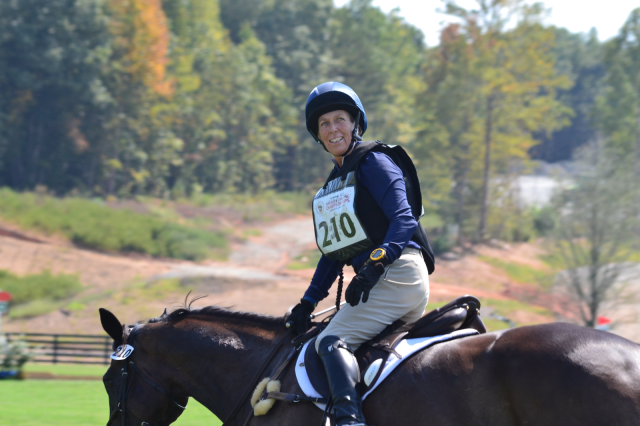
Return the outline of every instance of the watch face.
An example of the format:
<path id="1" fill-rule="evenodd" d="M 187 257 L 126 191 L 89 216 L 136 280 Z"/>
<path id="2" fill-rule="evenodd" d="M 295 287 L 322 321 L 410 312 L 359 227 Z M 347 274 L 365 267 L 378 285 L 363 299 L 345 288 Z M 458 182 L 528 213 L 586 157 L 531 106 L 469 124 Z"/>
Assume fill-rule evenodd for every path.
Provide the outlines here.
<path id="1" fill-rule="evenodd" d="M 375 261 L 379 260 L 385 256 L 385 251 L 382 249 L 375 249 L 371 254 L 370 258 Z"/>

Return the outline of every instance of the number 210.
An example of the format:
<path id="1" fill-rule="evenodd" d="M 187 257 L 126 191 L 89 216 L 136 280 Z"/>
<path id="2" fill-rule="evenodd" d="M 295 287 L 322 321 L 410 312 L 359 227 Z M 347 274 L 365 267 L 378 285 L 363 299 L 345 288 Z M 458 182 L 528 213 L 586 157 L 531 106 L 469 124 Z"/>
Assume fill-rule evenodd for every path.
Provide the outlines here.
<path id="1" fill-rule="evenodd" d="M 340 216 L 340 227 L 345 236 L 350 238 L 354 236 L 356 232 L 356 229 L 352 220 L 347 213 L 342 213 Z M 326 247 L 332 244 L 332 242 L 329 238 L 329 228 L 327 223 L 324 221 L 318 224 L 319 228 L 324 228 L 325 232 L 322 247 Z M 337 229 L 336 219 L 335 216 L 330 219 L 331 224 L 332 224 L 337 242 L 341 242 L 341 238 Z M 348 226 L 349 230 L 347 232 L 347 226 L 345 226 L 345 221 Z"/>

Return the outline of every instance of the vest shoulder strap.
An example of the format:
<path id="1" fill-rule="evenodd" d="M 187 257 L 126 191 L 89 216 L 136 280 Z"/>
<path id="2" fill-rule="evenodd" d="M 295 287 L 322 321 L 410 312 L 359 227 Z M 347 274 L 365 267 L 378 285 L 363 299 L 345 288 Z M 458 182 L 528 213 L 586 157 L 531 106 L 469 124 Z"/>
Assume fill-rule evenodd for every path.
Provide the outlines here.
<path id="1" fill-rule="evenodd" d="M 331 173 L 327 182 L 338 177 L 345 178 L 349 172 L 357 170 L 362 159 L 370 152 L 381 152 L 389 156 L 392 160 L 401 170 L 405 178 L 407 189 L 408 201 L 412 208 L 412 212 L 417 221 L 422 215 L 422 196 L 418 177 L 416 169 L 411 159 L 405 150 L 401 146 L 395 145 L 388 145 L 377 140 L 373 141 L 363 142 L 355 148 L 353 152 L 346 158 L 344 163 L 337 173 Z"/>
<path id="2" fill-rule="evenodd" d="M 353 152 L 346 157 L 337 175 L 344 178 L 348 173 L 357 169 L 361 160 L 370 152 L 375 151 L 382 151 L 388 146 L 379 141 L 367 141 L 359 144 L 358 146 L 354 148 Z"/>

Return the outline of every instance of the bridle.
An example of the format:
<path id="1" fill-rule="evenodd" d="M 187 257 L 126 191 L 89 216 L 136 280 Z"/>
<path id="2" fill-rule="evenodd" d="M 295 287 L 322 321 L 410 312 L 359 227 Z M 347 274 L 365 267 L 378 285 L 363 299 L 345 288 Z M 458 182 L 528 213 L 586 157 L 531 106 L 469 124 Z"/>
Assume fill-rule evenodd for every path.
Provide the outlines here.
<path id="1" fill-rule="evenodd" d="M 126 426 L 126 419 L 127 415 L 134 419 L 136 425 L 145 426 L 154 426 L 150 423 L 139 419 L 127 410 L 126 405 L 128 395 L 137 374 L 151 386 L 162 393 L 175 405 L 184 411 L 187 408 L 178 403 L 165 391 L 159 386 L 144 376 L 138 369 L 133 361 L 129 361 L 121 370 L 122 380 L 122 384 L 119 401 L 116 407 L 110 415 L 109 419 L 106 426 L 110 426 L 118 414 L 120 414 L 121 420 L 121 426 Z M 250 385 L 227 419 L 222 425 L 225 426 L 229 424 L 233 418 L 237 415 L 244 404 L 252 393 L 270 363 L 283 345 L 284 341 L 290 336 L 291 329 L 288 329 L 278 341 L 273 349 L 253 379 Z M 129 345 L 132 345 L 134 339 L 138 328 L 134 327 L 131 331 L 127 340 Z M 285 367 L 295 351 L 297 351 L 302 345 L 298 345 L 289 355 L 286 360 L 281 369 Z M 127 387 L 129 365 L 132 367 L 132 377 Z M 253 409 L 243 424 L 247 425 L 253 416 Z"/>
<path id="2" fill-rule="evenodd" d="M 138 418 L 128 411 L 126 407 L 127 397 L 135 379 L 136 373 L 145 381 L 155 389 L 164 394 L 174 405 L 183 410 L 187 408 L 178 403 L 165 391 L 159 386 L 144 376 L 138 369 L 133 361 L 129 361 L 121 370 L 122 380 L 121 394 L 117 406 L 111 414 L 106 426 L 109 426 L 113 421 L 119 412 L 121 416 L 121 426 L 126 426 L 126 416 L 128 415 L 135 419 L 141 426 L 151 426 L 151 423 L 139 420 Z M 128 370 L 129 364 L 132 368 L 132 377 L 127 387 Z"/>
<path id="3" fill-rule="evenodd" d="M 127 415 L 134 419 L 135 423 L 141 426 L 152 426 L 151 423 L 138 419 L 137 417 L 127 410 L 126 405 L 128 395 L 136 378 L 136 374 L 146 382 L 153 388 L 162 393 L 176 406 L 184 411 L 187 406 L 182 406 L 177 402 L 165 391 L 161 387 L 144 376 L 140 371 L 132 360 L 129 360 L 121 370 L 122 382 L 120 397 L 117 405 L 110 415 L 109 419 L 106 426 L 110 426 L 118 414 L 120 414 L 121 422 L 121 426 L 125 426 Z M 131 331 L 128 340 L 130 345 L 133 341 L 136 334 L 137 327 Z M 127 386 L 128 376 L 128 371 L 130 365 L 132 370 L 131 380 Z"/>

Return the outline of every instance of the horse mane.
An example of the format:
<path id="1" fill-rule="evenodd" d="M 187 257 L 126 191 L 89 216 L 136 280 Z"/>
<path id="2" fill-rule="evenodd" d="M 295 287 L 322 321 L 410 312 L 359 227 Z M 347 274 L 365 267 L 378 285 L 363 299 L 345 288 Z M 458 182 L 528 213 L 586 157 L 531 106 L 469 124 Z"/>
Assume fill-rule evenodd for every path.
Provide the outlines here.
<path id="1" fill-rule="evenodd" d="M 165 309 L 164 313 L 161 316 L 147 320 L 148 323 L 165 323 L 175 321 L 180 321 L 189 317 L 196 316 L 214 319 L 224 318 L 257 322 L 266 326 L 284 326 L 284 317 L 277 317 L 249 312 L 232 310 L 231 308 L 213 305 L 200 308 L 192 308 L 191 306 L 194 302 L 208 296 L 202 296 L 194 297 L 189 301 L 190 292 L 186 297 L 183 305 L 173 306 L 169 310 Z"/>

